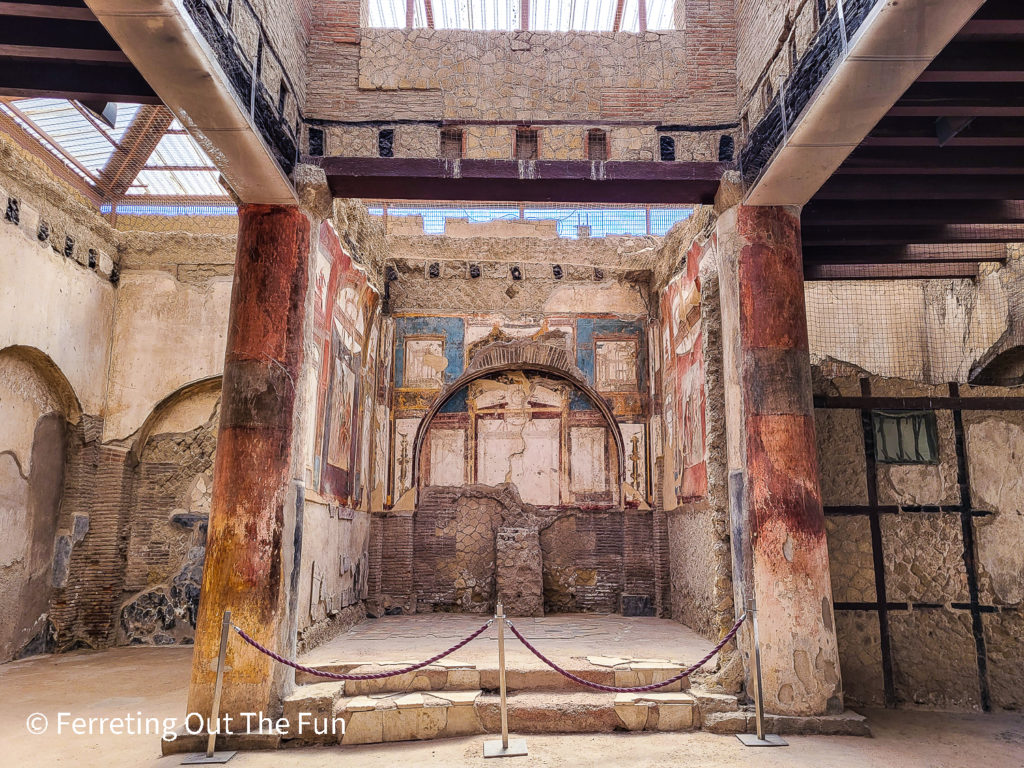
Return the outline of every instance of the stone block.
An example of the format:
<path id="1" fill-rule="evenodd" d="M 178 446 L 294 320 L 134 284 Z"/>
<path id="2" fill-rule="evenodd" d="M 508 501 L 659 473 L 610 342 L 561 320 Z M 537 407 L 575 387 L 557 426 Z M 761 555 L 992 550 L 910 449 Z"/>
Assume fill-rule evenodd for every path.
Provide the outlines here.
<path id="1" fill-rule="evenodd" d="M 353 711 L 350 707 L 346 707 L 343 713 L 346 725 L 344 734 L 341 738 L 341 743 L 346 745 L 351 744 L 363 744 L 380 743 L 384 740 L 383 733 L 383 712 L 374 708 L 357 710 Z"/>

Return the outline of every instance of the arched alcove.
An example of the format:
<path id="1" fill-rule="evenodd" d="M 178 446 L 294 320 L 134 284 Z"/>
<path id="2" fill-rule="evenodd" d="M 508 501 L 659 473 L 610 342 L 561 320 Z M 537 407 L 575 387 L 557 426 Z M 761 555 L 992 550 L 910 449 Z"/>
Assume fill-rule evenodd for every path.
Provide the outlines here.
<path id="1" fill-rule="evenodd" d="M 186 384 L 160 401 L 142 424 L 130 453 L 132 499 L 128 525 L 129 543 L 124 571 L 124 596 L 117 615 L 118 641 L 127 644 L 153 644 L 190 643 L 194 638 L 213 478 L 222 376 L 211 376 Z"/>
<path id="2" fill-rule="evenodd" d="M 478 380 L 508 372 L 539 373 L 567 383 L 585 395 L 602 417 L 615 445 L 616 480 L 613 497 L 619 503 L 621 495 L 621 487 L 625 479 L 625 454 L 623 437 L 608 402 L 587 382 L 583 374 L 572 361 L 564 345 L 534 340 L 491 343 L 478 349 L 462 374 L 441 391 L 418 425 L 414 441 L 412 482 L 418 497 L 421 484 L 422 452 L 432 421 L 450 400 L 465 387 Z"/>
<path id="3" fill-rule="evenodd" d="M 69 430 L 81 422 L 81 405 L 68 379 L 50 357 L 36 347 L 12 346 L 0 350 L 0 477 L 0 529 L 4 532 L 0 545 L 0 568 L 4 573 L 3 588 L 0 592 L 0 614 L 5 618 L 0 627 L 0 661 L 50 650 L 53 630 L 48 621 L 53 581 L 55 547 L 63 495 Z"/>

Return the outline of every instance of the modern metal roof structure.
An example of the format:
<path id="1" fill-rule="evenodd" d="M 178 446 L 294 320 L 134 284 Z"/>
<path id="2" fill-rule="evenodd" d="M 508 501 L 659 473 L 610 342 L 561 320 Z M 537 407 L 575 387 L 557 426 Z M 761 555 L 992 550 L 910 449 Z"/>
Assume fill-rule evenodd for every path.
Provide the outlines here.
<path id="1" fill-rule="evenodd" d="M 98 205 L 196 203 L 231 204 L 230 199 L 220 183 L 217 169 L 195 141 L 165 107 L 133 104 L 118 104 L 112 127 L 78 101 L 49 98 L 10 98 L 0 101 L 0 125 L 31 149 L 33 142 L 42 146 L 51 167 Z"/>
<path id="2" fill-rule="evenodd" d="M 642 31 L 674 29 L 674 3 L 670 0 L 558 0 L 531 0 L 525 3 L 520 0 L 411 0 L 369 0 L 367 26 L 373 28 L 427 28 L 484 31 L 505 31 L 522 30 L 596 32 L 618 31 L 638 33 Z"/>

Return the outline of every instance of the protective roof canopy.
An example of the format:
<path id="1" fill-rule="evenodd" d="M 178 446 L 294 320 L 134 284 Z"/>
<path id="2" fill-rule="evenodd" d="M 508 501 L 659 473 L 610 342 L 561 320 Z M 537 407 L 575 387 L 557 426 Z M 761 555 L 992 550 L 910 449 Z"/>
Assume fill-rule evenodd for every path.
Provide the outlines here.
<path id="1" fill-rule="evenodd" d="M 520 29 L 547 31 L 605 32 L 610 31 L 640 32 L 640 3 L 636 0 L 550 0 L 531 0 L 526 24 L 521 18 L 522 6 L 520 0 L 414 0 L 413 28 L 457 29 L 479 31 L 508 31 Z M 407 26 L 407 0 L 368 0 L 368 26 L 372 28 L 403 28 Z M 674 0 L 646 0 L 646 28 L 652 30 L 674 30 Z"/>

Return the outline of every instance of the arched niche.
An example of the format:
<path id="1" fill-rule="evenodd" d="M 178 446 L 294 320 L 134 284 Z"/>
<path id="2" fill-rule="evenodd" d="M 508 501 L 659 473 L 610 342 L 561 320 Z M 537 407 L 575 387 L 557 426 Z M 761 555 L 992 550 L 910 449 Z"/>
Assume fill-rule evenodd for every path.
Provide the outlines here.
<path id="1" fill-rule="evenodd" d="M 140 428 L 129 455 L 130 463 L 135 466 L 141 458 L 142 452 L 153 431 L 169 412 L 190 400 L 208 395 L 219 395 L 222 384 L 222 376 L 218 375 L 202 378 L 184 385 L 165 397 L 155 406 Z"/>
<path id="2" fill-rule="evenodd" d="M 460 390 L 476 380 L 510 371 L 541 373 L 566 382 L 585 394 L 602 416 L 613 438 L 616 452 L 617 482 L 613 492 L 617 503 L 621 503 L 622 486 L 625 481 L 625 458 L 624 439 L 608 403 L 586 380 L 583 374 L 571 359 L 565 345 L 530 340 L 492 343 L 477 350 L 463 374 L 445 387 L 433 402 L 417 428 L 414 442 L 412 483 L 418 500 L 421 481 L 421 455 L 432 420 Z"/>
<path id="3" fill-rule="evenodd" d="M 53 626 L 49 619 L 53 582 L 55 549 L 63 499 L 70 433 L 82 420 L 81 405 L 67 377 L 47 354 L 36 348 L 17 345 L 0 349 L 0 468 L 0 562 L 4 586 L 0 593 L 0 661 L 52 650 Z"/>

